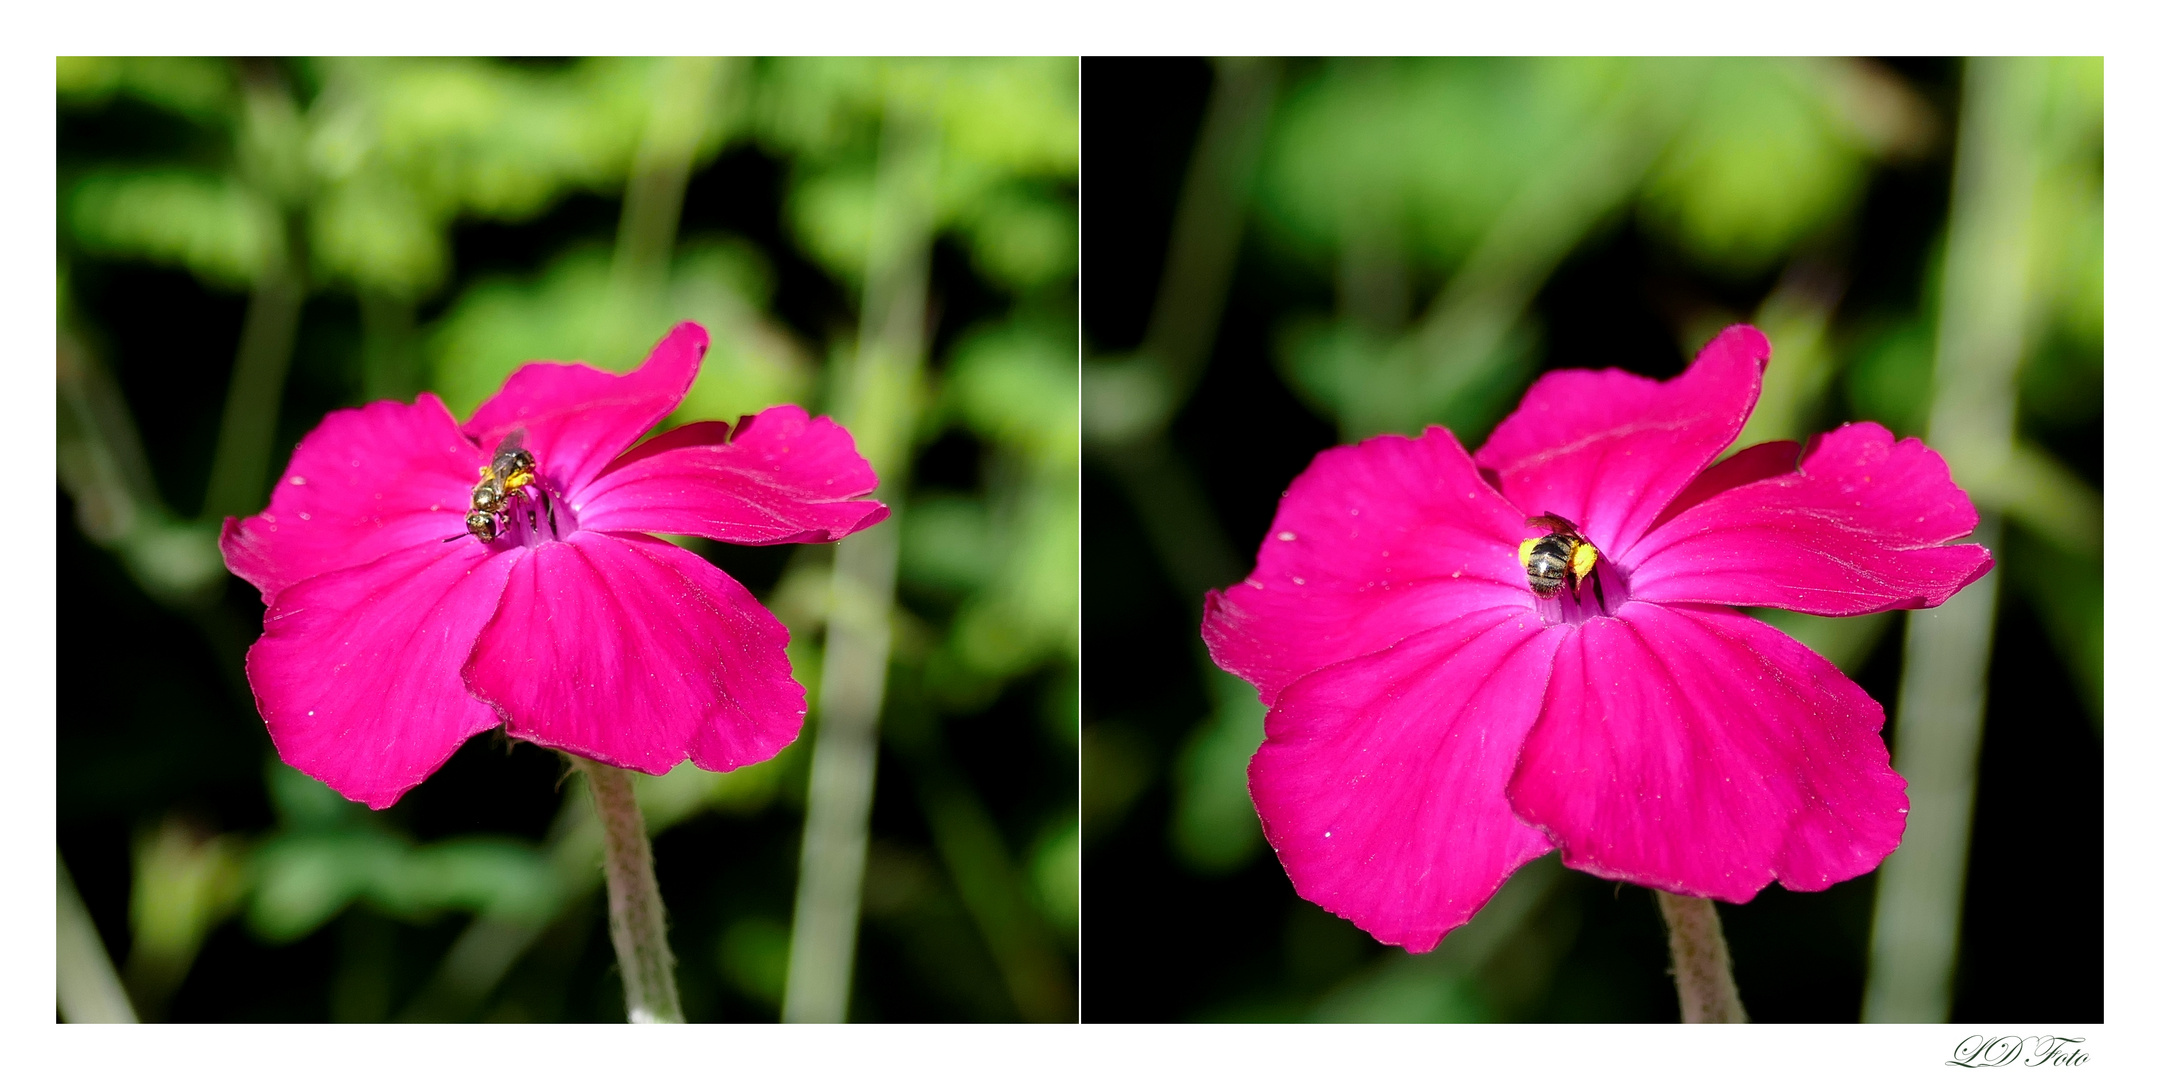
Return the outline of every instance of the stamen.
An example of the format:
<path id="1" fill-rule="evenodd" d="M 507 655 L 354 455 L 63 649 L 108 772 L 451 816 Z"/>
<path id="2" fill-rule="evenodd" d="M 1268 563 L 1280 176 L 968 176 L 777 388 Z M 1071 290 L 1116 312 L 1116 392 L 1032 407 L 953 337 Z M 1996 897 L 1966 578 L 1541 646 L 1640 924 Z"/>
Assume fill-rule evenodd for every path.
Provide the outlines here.
<path id="1" fill-rule="evenodd" d="M 1562 588 L 1551 598 L 1532 597 L 1532 603 L 1546 625 L 1579 625 L 1594 618 L 1612 615 L 1629 600 L 1629 592 L 1624 571 L 1609 559 L 1599 558 L 1589 575 L 1582 580 L 1580 589 Z"/>
<path id="2" fill-rule="evenodd" d="M 573 508 L 568 508 L 559 516 L 554 508 L 557 501 L 539 473 L 532 454 L 508 439 L 491 464 L 480 468 L 480 479 L 473 490 L 464 534 L 491 546 L 497 542 L 532 547 L 548 541 L 564 539 L 578 528 Z M 545 508 L 546 525 L 542 526 L 540 509 Z"/>

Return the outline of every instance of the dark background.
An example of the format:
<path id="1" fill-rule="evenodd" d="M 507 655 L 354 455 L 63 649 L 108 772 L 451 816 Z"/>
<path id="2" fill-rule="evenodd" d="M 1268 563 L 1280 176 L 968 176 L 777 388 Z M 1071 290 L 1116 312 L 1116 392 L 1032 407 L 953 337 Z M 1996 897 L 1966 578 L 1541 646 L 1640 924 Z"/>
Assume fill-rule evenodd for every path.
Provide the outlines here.
<path id="1" fill-rule="evenodd" d="M 1093 441 L 1084 476 L 1084 1020 L 1109 1021 L 1441 1018 L 1540 1021 L 1670 1021 L 1678 1019 L 1663 931 L 1651 891 L 1561 869 L 1516 930 L 1468 970 L 1379 945 L 1353 926 L 1298 898 L 1266 847 L 1231 868 L 1195 864 L 1172 840 L 1184 753 L 1212 711 L 1197 591 L 1180 588 L 1110 457 Z M 2063 658 L 2067 644 L 2034 607 L 2053 579 L 2018 573 L 2017 562 L 2041 543 L 2013 522 L 2008 532 L 1976 806 L 1953 1020 L 1965 1022 L 2101 1021 L 2101 730 Z M 1280 374 L 1278 332 L 1289 314 L 1333 307 L 1338 290 L 1330 268 L 1270 231 L 1264 179 L 1202 378 L 1168 429 L 1169 458 L 1191 471 L 1237 562 L 1223 586 L 1248 569 L 1282 491 L 1318 451 L 1344 440 L 1331 418 L 1310 407 Z M 1205 61 L 1087 59 L 1082 66 L 1086 209 L 1081 241 L 1091 437 L 1096 409 L 1094 359 L 1139 349 L 1155 305 L 1173 221 L 1217 70 Z M 1686 341 L 1699 311 L 1755 312 L 1796 256 L 1786 251 L 1747 272 L 1708 266 L 1623 212 L 1592 228 L 1536 292 L 1531 318 L 1544 334 L 1533 367 L 1614 366 L 1661 378 L 1678 373 L 1707 333 Z M 1946 219 L 1954 138 L 1937 138 L 1926 152 L 1869 167 L 1854 203 L 1798 249 L 1835 265 L 1846 284 L 1830 318 L 1829 348 L 1844 367 L 1810 431 L 1870 415 L 1912 434 L 1851 375 L 1888 325 L 1931 310 L 1929 273 Z M 1748 905 L 1720 905 L 1743 998 L 1755 1021 L 1851 1022 L 1860 1016 L 1876 877 L 1873 873 L 1812 895 L 1770 887 Z M 2075 384 L 2076 407 L 2021 417 L 2023 429 L 2097 489 L 2101 481 L 2098 357 L 2048 341 L 2026 363 Z M 1961 63 L 1928 59 L 1879 65 L 1946 125 L 1959 115 Z M 1896 702 L 1903 615 L 1850 672 L 1877 701 Z M 1278 106 L 1352 65 L 1297 60 L 1281 67 Z M 1473 449 L 1499 413 L 1456 430 Z"/>

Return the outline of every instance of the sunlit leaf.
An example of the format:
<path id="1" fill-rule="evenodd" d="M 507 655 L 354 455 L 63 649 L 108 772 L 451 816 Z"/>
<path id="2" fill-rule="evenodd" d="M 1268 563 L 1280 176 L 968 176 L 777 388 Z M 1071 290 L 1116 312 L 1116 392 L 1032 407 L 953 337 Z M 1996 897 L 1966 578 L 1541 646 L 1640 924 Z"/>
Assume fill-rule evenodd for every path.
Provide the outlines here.
<path id="1" fill-rule="evenodd" d="M 199 122 L 220 123 L 227 121 L 236 92 L 231 65 L 223 60 L 204 57 L 57 57 L 56 61 L 57 88 L 61 101 L 81 105 L 100 105 L 116 94 L 123 94 Z"/>
<path id="2" fill-rule="evenodd" d="M 247 912 L 248 925 L 259 937 L 272 942 L 288 942 L 308 935 L 369 889 L 372 883 L 388 879 L 402 870 L 404 844 L 391 837 L 365 829 L 336 832 L 295 834 L 272 839 L 257 851 L 252 863 L 255 881 Z"/>
<path id="3" fill-rule="evenodd" d="M 1052 925 L 1067 935 L 1077 933 L 1079 921 L 1080 844 L 1076 815 L 1069 814 L 1049 824 L 1037 841 L 1030 862 L 1030 875 L 1037 905 Z"/>
<path id="4" fill-rule="evenodd" d="M 1701 86 L 1692 119 L 1685 124 L 1646 183 L 1642 215 L 1652 227 L 1713 266 L 1742 272 L 1755 271 L 1852 205 L 1864 175 L 1864 148 L 1851 141 L 1830 110 L 1819 68 L 1798 62 L 1712 61 Z"/>
<path id="5" fill-rule="evenodd" d="M 619 372 L 637 364 L 672 324 L 687 319 L 701 321 L 713 336 L 711 349 L 683 410 L 683 419 L 734 419 L 777 403 L 802 400 L 812 375 L 797 346 L 772 324 L 762 319 L 744 295 L 764 288 L 755 269 L 745 264 L 736 247 L 716 243 L 687 245 L 667 296 L 650 298 L 618 293 L 608 252 L 590 247 L 557 258 L 533 278 L 489 278 L 467 289 L 428 334 L 435 387 L 456 412 L 466 413 L 495 392 L 514 369 L 533 360 L 580 361 Z"/>
<path id="6" fill-rule="evenodd" d="M 1069 324 L 1020 322 L 984 327 L 954 346 L 944 390 L 961 418 L 982 437 L 1019 448 L 1047 462 L 1076 463 L 1078 450 L 1078 375 L 1076 342 Z"/>
<path id="7" fill-rule="evenodd" d="M 1170 838 L 1174 849 L 1189 867 L 1204 874 L 1223 874 L 1240 868 L 1264 847 L 1259 821 L 1247 786 L 1247 769 L 1262 740 L 1266 711 L 1252 687 L 1236 677 L 1217 670 L 1208 676 L 1216 709 L 1189 734 L 1176 764 L 1176 786 Z"/>
<path id="8" fill-rule="evenodd" d="M 1855 349 L 1845 375 L 1845 393 L 1855 417 L 1877 421 L 1901 436 L 1924 435 L 1930 393 L 1933 385 L 1934 335 L 1930 322 L 1914 318 L 1875 331 Z"/>
<path id="9" fill-rule="evenodd" d="M 84 250 L 96 254 L 134 258 L 183 267 L 210 284 L 244 289 L 266 269 L 276 227 L 273 209 L 230 177 L 204 173 L 165 170 L 122 173 L 93 173 L 79 181 L 64 201 L 71 234 Z"/>
<path id="10" fill-rule="evenodd" d="M 331 188 L 313 207 L 310 250 L 328 279 L 408 297 L 431 291 L 447 273 L 449 255 L 440 224 L 431 217 L 409 190 L 382 181 L 363 180 Z"/>

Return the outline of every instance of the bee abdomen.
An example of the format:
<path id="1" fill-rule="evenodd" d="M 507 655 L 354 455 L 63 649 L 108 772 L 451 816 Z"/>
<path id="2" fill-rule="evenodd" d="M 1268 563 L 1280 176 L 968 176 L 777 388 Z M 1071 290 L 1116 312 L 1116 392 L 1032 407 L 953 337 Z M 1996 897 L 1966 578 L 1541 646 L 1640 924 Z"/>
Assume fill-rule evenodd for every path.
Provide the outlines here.
<path id="1" fill-rule="evenodd" d="M 1525 544 L 1521 556 L 1526 575 L 1534 593 L 1541 597 L 1553 597 L 1566 583 L 1576 542 L 1568 537 L 1554 535 L 1535 539 Z"/>

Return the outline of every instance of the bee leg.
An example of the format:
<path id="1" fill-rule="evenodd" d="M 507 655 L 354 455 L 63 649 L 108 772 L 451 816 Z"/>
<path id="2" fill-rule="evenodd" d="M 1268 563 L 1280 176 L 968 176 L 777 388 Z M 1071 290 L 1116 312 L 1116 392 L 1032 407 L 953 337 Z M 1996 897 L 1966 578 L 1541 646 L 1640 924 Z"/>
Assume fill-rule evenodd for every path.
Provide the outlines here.
<path id="1" fill-rule="evenodd" d="M 551 533 L 559 532 L 553 507 L 552 501 L 543 489 L 540 497 L 546 509 Z"/>
<path id="2" fill-rule="evenodd" d="M 1594 568 L 1590 577 L 1594 594 L 1601 611 L 1606 610 L 1606 602 L 1603 593 L 1601 579 Z"/>

